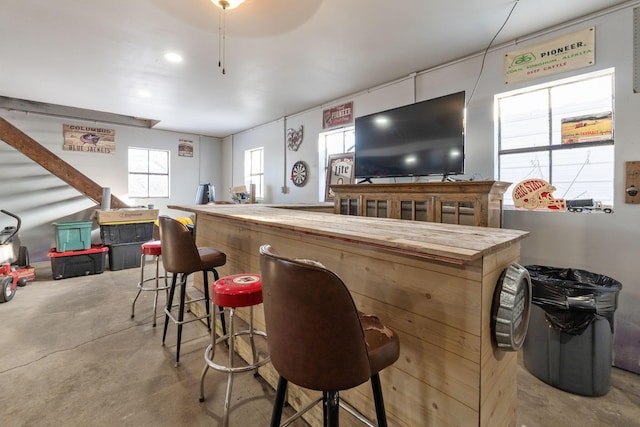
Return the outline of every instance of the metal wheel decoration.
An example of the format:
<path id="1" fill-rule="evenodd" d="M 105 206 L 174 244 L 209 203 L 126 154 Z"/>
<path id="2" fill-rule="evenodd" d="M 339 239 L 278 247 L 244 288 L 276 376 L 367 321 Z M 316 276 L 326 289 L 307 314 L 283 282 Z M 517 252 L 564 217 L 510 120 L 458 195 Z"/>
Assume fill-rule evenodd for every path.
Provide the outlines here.
<path id="1" fill-rule="evenodd" d="M 503 272 L 496 286 L 492 310 L 492 327 L 497 345 L 502 351 L 517 351 L 521 348 L 527 333 L 531 300 L 531 280 L 527 269 L 513 262 Z"/>
<path id="2" fill-rule="evenodd" d="M 301 161 L 297 161 L 292 168 L 291 175 L 291 179 L 294 185 L 298 187 L 305 186 L 308 179 L 308 168 L 305 162 Z"/>
<path id="3" fill-rule="evenodd" d="M 301 124 L 297 131 L 292 128 L 287 129 L 287 145 L 289 150 L 293 151 L 297 151 L 303 140 L 303 127 Z"/>

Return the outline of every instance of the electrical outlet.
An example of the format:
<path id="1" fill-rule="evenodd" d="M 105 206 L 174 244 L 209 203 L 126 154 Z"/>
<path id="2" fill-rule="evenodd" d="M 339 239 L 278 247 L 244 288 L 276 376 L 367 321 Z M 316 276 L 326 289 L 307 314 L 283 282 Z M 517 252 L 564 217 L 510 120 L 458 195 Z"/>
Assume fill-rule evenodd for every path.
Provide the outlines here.
<path id="1" fill-rule="evenodd" d="M 287 186 L 283 186 L 282 188 L 281 186 L 281 192 L 284 194 L 288 194 L 289 192 L 289 188 Z"/>

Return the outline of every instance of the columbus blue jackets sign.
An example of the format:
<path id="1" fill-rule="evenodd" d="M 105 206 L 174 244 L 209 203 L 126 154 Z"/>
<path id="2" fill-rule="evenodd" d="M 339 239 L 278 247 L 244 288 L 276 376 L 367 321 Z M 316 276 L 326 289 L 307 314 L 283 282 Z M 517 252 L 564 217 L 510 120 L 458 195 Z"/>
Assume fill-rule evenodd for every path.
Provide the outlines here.
<path id="1" fill-rule="evenodd" d="M 72 125 L 63 124 L 63 150 L 90 153 L 111 154 L 115 154 L 115 130 L 106 128 L 89 126 Z"/>

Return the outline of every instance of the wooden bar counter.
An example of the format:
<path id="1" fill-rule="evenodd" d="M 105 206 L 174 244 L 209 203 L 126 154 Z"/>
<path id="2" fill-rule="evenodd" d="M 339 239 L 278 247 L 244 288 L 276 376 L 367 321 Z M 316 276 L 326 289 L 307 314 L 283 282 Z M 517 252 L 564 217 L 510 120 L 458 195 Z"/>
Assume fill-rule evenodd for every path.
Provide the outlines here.
<path id="1" fill-rule="evenodd" d="M 517 353 L 498 350 L 491 329 L 491 307 L 496 285 L 503 270 L 511 263 L 519 261 L 520 241 L 528 234 L 523 231 L 378 218 L 357 217 L 253 205 L 193 205 L 169 207 L 196 214 L 196 240 L 198 245 L 214 246 L 227 254 L 227 264 L 219 269 L 221 275 L 259 272 L 259 246 L 269 243 L 284 256 L 317 260 L 339 275 L 348 286 L 359 309 L 378 316 L 399 334 L 401 345 L 400 358 L 393 366 L 380 372 L 389 426 L 516 426 Z M 371 419 L 375 419 L 370 383 L 366 383 L 355 389 L 341 393 L 341 397 L 359 409 Z M 309 393 L 291 386 L 288 401 L 296 408 L 305 405 L 316 392 Z M 268 364 L 260 374 L 274 386 L 277 375 Z M 308 421 L 313 425 L 321 425 L 321 411 L 319 406 Z M 341 412 L 342 425 L 360 425 L 351 418 Z M 256 324 L 264 328 L 262 310 L 256 310 Z"/>

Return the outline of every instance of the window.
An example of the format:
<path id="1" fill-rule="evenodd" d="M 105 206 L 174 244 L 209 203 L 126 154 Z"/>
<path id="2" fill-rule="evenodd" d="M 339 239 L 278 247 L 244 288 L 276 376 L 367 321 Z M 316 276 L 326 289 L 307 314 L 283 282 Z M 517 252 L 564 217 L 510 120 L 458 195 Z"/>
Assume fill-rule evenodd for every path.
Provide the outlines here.
<path id="1" fill-rule="evenodd" d="M 140 148 L 129 148 L 128 153 L 128 187 L 129 197 L 134 198 L 169 198 L 169 151 L 144 149 Z"/>
<path id="2" fill-rule="evenodd" d="M 323 179 L 319 179 L 319 200 L 324 200 L 325 196 L 325 187 L 326 183 L 324 178 L 327 172 L 328 159 L 329 155 L 351 152 L 355 151 L 355 127 L 353 126 L 343 128 L 322 133 L 319 136 L 319 164 L 323 165 L 320 175 Z"/>
<path id="3" fill-rule="evenodd" d="M 519 91 L 496 95 L 496 124 L 498 147 L 498 176 L 500 180 L 516 183 L 528 178 L 542 178 L 557 188 L 553 197 L 568 199 L 593 199 L 606 204 L 613 204 L 614 157 L 613 114 L 614 72 L 610 69 Z M 512 195 L 509 190 L 504 196 L 504 205 L 513 205 Z"/>
<path id="4" fill-rule="evenodd" d="M 255 196 L 257 200 L 263 199 L 264 195 L 264 151 L 263 147 L 258 148 L 245 151 L 244 180 L 248 191 L 251 184 L 255 184 Z"/>

